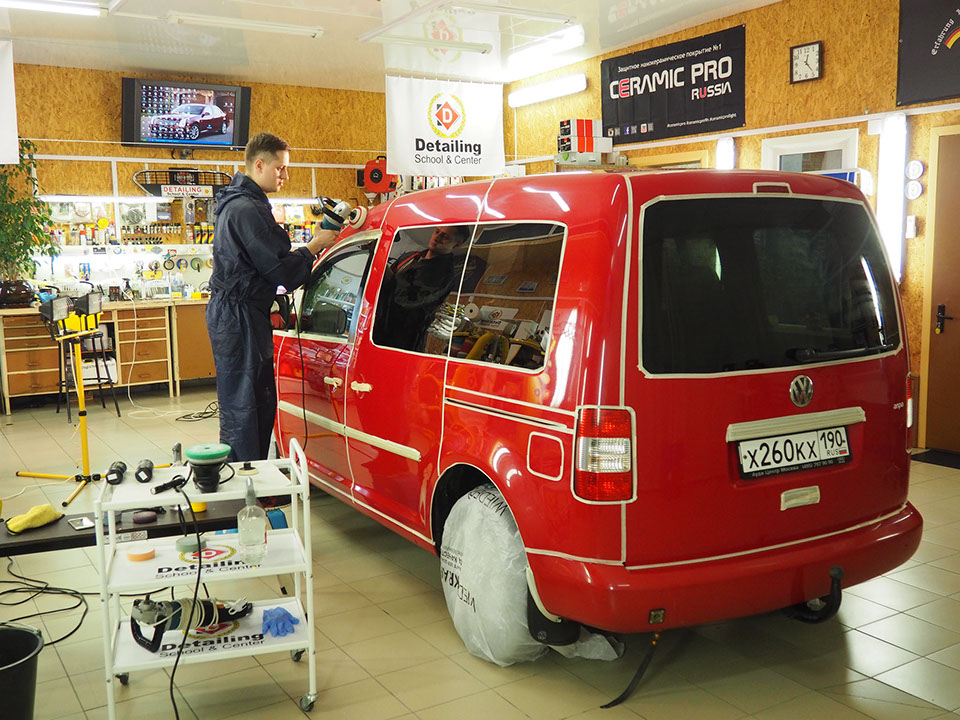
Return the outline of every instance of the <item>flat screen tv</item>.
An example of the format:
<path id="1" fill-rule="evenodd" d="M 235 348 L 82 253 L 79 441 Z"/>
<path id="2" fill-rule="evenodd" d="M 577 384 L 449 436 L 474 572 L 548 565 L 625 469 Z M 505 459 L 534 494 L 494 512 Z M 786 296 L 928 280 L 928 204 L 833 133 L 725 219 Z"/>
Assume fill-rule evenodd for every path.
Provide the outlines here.
<path id="1" fill-rule="evenodd" d="M 132 78 L 122 78 L 122 143 L 127 145 L 188 147 L 242 147 L 247 144 L 249 132 L 249 114 L 251 91 L 250 87 Z"/>

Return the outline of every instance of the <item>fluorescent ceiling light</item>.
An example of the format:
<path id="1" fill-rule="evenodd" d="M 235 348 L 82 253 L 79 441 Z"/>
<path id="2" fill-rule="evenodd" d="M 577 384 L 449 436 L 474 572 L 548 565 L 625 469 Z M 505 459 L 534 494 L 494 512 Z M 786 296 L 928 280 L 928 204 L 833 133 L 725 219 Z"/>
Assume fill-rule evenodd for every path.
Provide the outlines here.
<path id="1" fill-rule="evenodd" d="M 877 219 L 887 254 L 897 282 L 901 280 L 903 251 L 905 206 L 904 190 L 905 180 L 904 169 L 906 155 L 908 132 L 906 115 L 901 112 L 883 117 L 879 142 L 877 200 Z"/>
<path id="2" fill-rule="evenodd" d="M 170 201 L 162 197 L 154 196 L 104 196 L 40 195 L 39 199 L 46 202 L 53 203 L 113 203 L 117 202 L 127 204 L 156 204 L 167 203 Z"/>
<path id="3" fill-rule="evenodd" d="M 585 73 L 578 73 L 527 87 L 511 92 L 508 96 L 508 106 L 515 108 L 560 97 L 583 91 L 588 86 Z"/>
<path id="4" fill-rule="evenodd" d="M 37 11 L 88 16 L 98 16 L 102 15 L 102 9 L 95 5 L 64 2 L 41 2 L 37 0 L 0 0 L 0 8 L 19 10 Z"/>
<path id="5" fill-rule="evenodd" d="M 369 42 L 384 44 L 417 46 L 432 49 L 457 50 L 482 54 L 490 53 L 493 49 L 491 44 L 462 41 L 445 41 L 428 38 L 419 38 L 385 35 L 378 35 L 370 38 Z"/>
<path id="6" fill-rule="evenodd" d="M 562 52 L 582 46 L 585 42 L 584 27 L 578 24 L 549 34 L 522 47 L 511 53 L 507 61 L 509 65 L 518 67 L 542 61 L 546 57 L 558 54 Z"/>
<path id="7" fill-rule="evenodd" d="M 500 15 L 505 15 L 549 22 L 568 24 L 573 22 L 575 18 L 567 14 L 544 12 L 539 10 L 502 5 L 496 5 L 479 2 L 453 2 L 448 6 L 452 9 L 470 10 L 478 12 L 488 12 Z"/>
<path id="8" fill-rule="evenodd" d="M 715 163 L 717 169 L 733 169 L 736 167 L 735 160 L 735 143 L 733 137 L 723 137 L 717 140 L 716 153 L 716 159 Z"/>
<path id="9" fill-rule="evenodd" d="M 320 200 L 317 198 L 267 198 L 272 205 L 316 205 L 321 204 Z"/>
<path id="10" fill-rule="evenodd" d="M 175 24 L 184 24 L 270 33 L 285 34 L 317 38 L 324 33 L 323 28 L 259 21 L 259 20 L 190 14 L 186 13 L 170 12 L 167 16 L 168 21 Z"/>

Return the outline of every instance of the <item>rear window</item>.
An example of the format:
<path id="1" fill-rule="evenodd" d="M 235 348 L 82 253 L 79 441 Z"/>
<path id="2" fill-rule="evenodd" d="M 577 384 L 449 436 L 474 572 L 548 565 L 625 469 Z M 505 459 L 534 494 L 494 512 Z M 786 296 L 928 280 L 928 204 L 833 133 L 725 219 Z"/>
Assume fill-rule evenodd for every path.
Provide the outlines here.
<path id="1" fill-rule="evenodd" d="M 855 203 L 770 196 L 742 198 L 714 198 L 662 201 L 649 206 L 643 215 L 642 296 L 642 362 L 650 373 L 717 373 L 787 366 L 870 355 L 896 348 L 900 341 L 893 288 L 877 235 L 865 207 Z"/>

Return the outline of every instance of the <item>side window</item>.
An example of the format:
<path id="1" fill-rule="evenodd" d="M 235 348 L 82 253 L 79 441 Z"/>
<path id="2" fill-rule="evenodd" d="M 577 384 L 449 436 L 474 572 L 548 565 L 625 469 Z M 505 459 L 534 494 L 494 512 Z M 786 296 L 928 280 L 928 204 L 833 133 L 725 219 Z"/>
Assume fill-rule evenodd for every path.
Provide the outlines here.
<path id="1" fill-rule="evenodd" d="M 481 270 L 477 261 L 467 262 L 467 253 L 473 225 L 441 225 L 399 229 L 391 247 L 379 294 L 372 338 L 377 345 L 444 356 L 448 350 L 458 289 L 467 263 L 465 287 L 475 284 Z"/>
<path id="2" fill-rule="evenodd" d="M 316 268 L 304 289 L 300 311 L 300 332 L 328 336 L 342 337 L 345 341 L 354 330 L 358 307 L 367 275 L 370 261 L 375 242 L 371 241 L 344 249 L 326 260 Z"/>
<path id="3" fill-rule="evenodd" d="M 452 357 L 534 370 L 543 367 L 548 345 L 565 231 L 563 226 L 545 223 L 479 225 L 466 263 L 478 269 L 478 274 L 472 286 L 465 278 L 455 316 L 450 322 L 455 326 L 451 346 Z"/>

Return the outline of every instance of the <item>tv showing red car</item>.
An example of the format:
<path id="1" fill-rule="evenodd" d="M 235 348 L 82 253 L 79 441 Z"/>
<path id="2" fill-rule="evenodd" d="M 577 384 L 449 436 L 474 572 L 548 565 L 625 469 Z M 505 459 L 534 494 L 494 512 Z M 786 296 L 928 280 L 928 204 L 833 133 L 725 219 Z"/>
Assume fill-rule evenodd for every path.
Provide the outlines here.
<path id="1" fill-rule="evenodd" d="M 124 78 L 123 142 L 127 144 L 192 145 L 238 147 L 246 144 L 249 112 L 249 88 L 229 86 Z"/>

